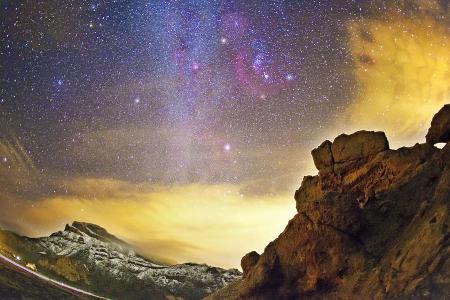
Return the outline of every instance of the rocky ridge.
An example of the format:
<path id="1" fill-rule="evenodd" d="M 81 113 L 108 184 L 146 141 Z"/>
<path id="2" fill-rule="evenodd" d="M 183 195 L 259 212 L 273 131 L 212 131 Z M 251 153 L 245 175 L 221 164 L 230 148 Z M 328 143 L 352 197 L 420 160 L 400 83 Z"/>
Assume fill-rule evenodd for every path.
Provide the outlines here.
<path id="1" fill-rule="evenodd" d="M 289 222 L 286 228 L 273 242 L 269 243 L 262 254 L 251 252 L 243 257 L 241 263 L 244 274 L 242 279 L 211 295 L 208 299 L 450 299 L 450 242 L 449 238 L 450 204 L 450 105 L 446 105 L 434 117 L 426 138 L 427 143 L 391 150 L 384 132 L 359 131 L 350 135 L 339 135 L 333 142 L 326 141 L 312 151 L 313 160 L 320 173 L 316 176 L 306 176 L 294 196 L 298 213 Z M 436 148 L 434 143 L 447 143 L 442 149 Z"/>
<path id="2" fill-rule="evenodd" d="M 175 265 L 167 265 L 150 260 L 136 253 L 130 245 L 114 236 L 98 225 L 79 222 L 75 222 L 71 225 L 66 225 L 64 230 L 53 233 L 49 237 L 35 238 L 22 237 L 6 232 L 2 232 L 2 242 L 17 255 L 21 256 L 23 261 L 33 262 L 37 267 L 38 271 L 95 293 L 117 299 L 166 299 L 171 297 L 175 299 L 199 299 L 221 288 L 227 284 L 241 277 L 241 273 L 235 269 L 227 270 L 202 264 L 187 263 Z"/>

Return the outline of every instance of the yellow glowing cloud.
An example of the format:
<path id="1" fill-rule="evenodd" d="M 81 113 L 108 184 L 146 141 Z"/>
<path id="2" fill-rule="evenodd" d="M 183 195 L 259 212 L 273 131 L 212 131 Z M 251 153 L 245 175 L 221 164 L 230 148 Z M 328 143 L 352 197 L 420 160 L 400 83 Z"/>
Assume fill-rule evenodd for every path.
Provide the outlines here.
<path id="1" fill-rule="evenodd" d="M 359 128 L 377 129 L 385 131 L 389 136 L 399 140 L 416 139 L 419 135 L 423 137 L 432 117 L 444 103 L 450 103 L 450 36 L 444 21 L 438 22 L 434 17 L 421 14 L 411 17 L 398 16 L 391 12 L 385 19 L 370 19 L 363 21 L 354 21 L 349 26 L 350 48 L 355 66 L 355 74 L 359 87 L 359 93 L 356 99 L 348 108 L 345 121 L 348 128 Z"/>
<path id="2" fill-rule="evenodd" d="M 75 196 L 47 198 L 32 207 L 26 204 L 19 208 L 23 217 L 21 221 L 22 232 L 33 235 L 42 235 L 63 227 L 65 223 L 75 220 L 79 220 L 98 224 L 134 245 L 145 255 L 180 262 L 194 261 L 227 267 L 238 267 L 240 259 L 246 252 L 253 250 L 259 251 L 285 227 L 287 221 L 296 213 L 291 195 L 272 196 L 269 200 L 262 196 L 242 197 L 238 185 L 200 185 L 196 184 L 170 187 L 146 187 L 113 180 L 102 180 L 96 183 L 101 189 L 115 191 L 125 188 L 127 192 L 110 194 L 101 192 L 94 192 L 92 188 L 96 181 L 92 179 L 86 181 L 80 179 L 70 183 L 71 188 L 77 191 Z"/>

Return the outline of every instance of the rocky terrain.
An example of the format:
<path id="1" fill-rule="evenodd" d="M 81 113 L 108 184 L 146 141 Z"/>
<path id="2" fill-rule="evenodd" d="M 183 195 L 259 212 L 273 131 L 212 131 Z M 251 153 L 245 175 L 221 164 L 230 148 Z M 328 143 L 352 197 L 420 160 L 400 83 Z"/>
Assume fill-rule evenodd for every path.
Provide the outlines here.
<path id="1" fill-rule="evenodd" d="M 92 297 L 84 294 L 69 290 L 68 289 L 51 283 L 36 276 L 29 274 L 0 258 L 0 299 L 5 300 L 28 299 L 56 299 L 54 300 L 61 299 L 70 300 L 75 299 L 82 300 L 82 299 L 89 300 L 100 299 L 102 298 Z"/>
<path id="2" fill-rule="evenodd" d="M 360 131 L 349 135 L 339 135 L 333 142 L 326 141 L 312 151 L 313 160 L 320 173 L 316 176 L 305 176 L 295 195 L 296 206 L 298 212 L 277 239 L 267 245 L 263 253 L 250 252 L 242 258 L 243 278 L 212 295 L 207 299 L 450 299 L 450 242 L 449 238 L 450 176 L 450 105 L 445 105 L 433 118 L 425 143 L 393 150 L 389 149 L 389 144 L 383 132 Z M 447 143 L 442 149 L 435 147 L 435 143 Z"/>
<path id="3" fill-rule="evenodd" d="M 237 270 L 226 270 L 201 264 L 188 263 L 168 266 L 148 259 L 135 253 L 131 246 L 110 234 L 104 228 L 88 223 L 75 222 L 71 225 L 66 225 L 65 230 L 54 233 L 48 237 L 36 238 L 22 237 L 7 231 L 0 231 L 1 251 L 10 257 L 19 257 L 23 264 L 34 264 L 39 272 L 94 293 L 116 299 L 199 299 L 221 288 L 227 284 L 241 277 L 241 273 Z"/>

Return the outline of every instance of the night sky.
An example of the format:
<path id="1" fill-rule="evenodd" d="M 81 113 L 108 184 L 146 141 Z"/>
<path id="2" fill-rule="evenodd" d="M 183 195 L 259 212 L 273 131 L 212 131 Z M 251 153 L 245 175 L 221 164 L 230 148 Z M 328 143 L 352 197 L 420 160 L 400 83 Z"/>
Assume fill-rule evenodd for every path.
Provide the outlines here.
<path id="1" fill-rule="evenodd" d="M 265 244 L 276 236 L 294 213 L 293 192 L 299 185 L 303 175 L 315 173 L 309 152 L 327 137 L 331 139 L 339 133 L 361 129 L 385 130 L 393 145 L 421 141 L 432 116 L 444 103 L 450 103 L 450 19 L 447 1 L 269 1 L 41 1 L 0 1 L 0 225 L 30 235 L 46 234 L 75 219 L 97 223 L 142 248 L 147 254 L 175 260 L 196 260 L 228 266 L 236 266 L 240 256 Z M 242 243 L 235 252 L 227 252 L 223 244 Z"/>

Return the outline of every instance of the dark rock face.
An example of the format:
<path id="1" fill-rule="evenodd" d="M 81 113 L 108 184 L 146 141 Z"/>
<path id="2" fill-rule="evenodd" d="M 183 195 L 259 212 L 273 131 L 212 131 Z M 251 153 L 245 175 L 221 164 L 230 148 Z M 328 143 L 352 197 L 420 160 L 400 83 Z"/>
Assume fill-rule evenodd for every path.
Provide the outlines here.
<path id="1" fill-rule="evenodd" d="M 446 143 L 450 141 L 450 104 L 446 104 L 433 118 L 429 130 L 426 136 L 426 142 L 431 144 L 442 143 Z"/>
<path id="2" fill-rule="evenodd" d="M 253 268 L 253 267 L 258 261 L 260 256 L 257 252 L 253 251 L 244 256 L 241 260 L 241 266 L 245 276 L 246 273 Z"/>
<path id="3" fill-rule="evenodd" d="M 306 176 L 295 194 L 296 205 L 298 213 L 289 223 L 279 237 L 269 244 L 256 261 L 244 256 L 245 267 L 243 279 L 212 295 L 209 299 L 447 299 L 450 295 L 450 143 L 440 150 L 429 144 L 417 144 L 413 147 L 390 150 L 384 133 L 363 131 L 350 135 L 342 135 L 336 138 L 333 143 L 327 141 L 312 152 L 315 164 L 319 171 L 319 176 Z"/>
<path id="4" fill-rule="evenodd" d="M 130 245 L 111 234 L 104 228 L 95 224 L 83 222 L 74 221 L 71 226 L 66 224 L 66 230 L 73 230 L 74 233 L 82 233 L 86 234 L 91 237 L 99 240 L 105 242 L 113 243 L 127 247 L 130 247 Z"/>
<path id="5" fill-rule="evenodd" d="M 332 167 L 334 163 L 333 156 L 332 157 L 331 147 L 332 143 L 328 140 L 326 140 L 318 147 L 312 150 L 311 153 L 315 165 L 319 172 L 327 172 L 332 171 Z"/>

